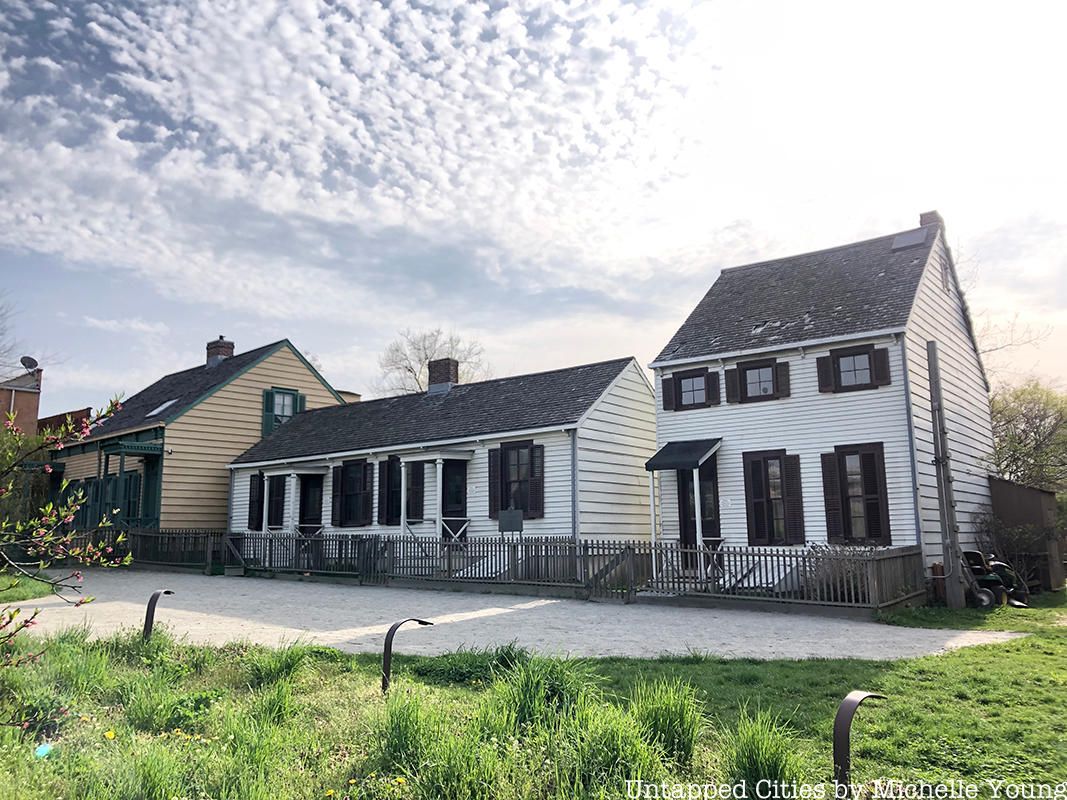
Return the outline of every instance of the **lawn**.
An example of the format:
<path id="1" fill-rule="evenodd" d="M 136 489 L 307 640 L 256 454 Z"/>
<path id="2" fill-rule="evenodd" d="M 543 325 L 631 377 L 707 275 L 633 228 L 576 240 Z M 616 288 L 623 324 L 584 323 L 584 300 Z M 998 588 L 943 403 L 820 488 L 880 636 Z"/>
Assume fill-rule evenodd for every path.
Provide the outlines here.
<path id="1" fill-rule="evenodd" d="M 42 597 L 51 594 L 53 588 L 48 583 L 31 578 L 16 578 L 4 573 L 0 578 L 0 607 L 26 600 Z"/>
<path id="2" fill-rule="evenodd" d="M 756 662 L 689 656 L 651 660 L 606 659 L 571 662 L 526 661 L 523 653 L 507 646 L 496 652 L 396 658 L 390 706 L 380 698 L 378 658 L 310 646 L 273 650 L 239 644 L 218 648 L 188 646 L 159 634 L 145 647 L 134 632 L 105 641 L 89 641 L 84 630 L 69 631 L 48 641 L 39 661 L 0 673 L 0 690 L 9 710 L 36 719 L 28 729 L 0 728 L 0 755 L 6 768 L 3 797 L 132 800 L 361 797 L 434 798 L 625 797 L 620 781 L 640 770 L 641 777 L 700 782 L 726 780 L 736 766 L 738 718 L 769 709 L 791 730 L 783 740 L 798 778 L 819 782 L 831 780 L 831 725 L 837 703 L 852 688 L 879 691 L 889 698 L 860 710 L 853 731 L 853 779 L 1063 781 L 1067 779 L 1067 609 L 1061 594 L 1043 596 L 1040 609 L 981 612 L 915 611 L 886 620 L 891 624 L 1024 630 L 1031 635 L 1011 642 L 898 662 L 838 660 Z M 684 737 L 694 707 L 684 688 L 691 686 L 703 718 L 692 749 Z M 46 757 L 33 756 L 42 741 L 54 746 Z"/>

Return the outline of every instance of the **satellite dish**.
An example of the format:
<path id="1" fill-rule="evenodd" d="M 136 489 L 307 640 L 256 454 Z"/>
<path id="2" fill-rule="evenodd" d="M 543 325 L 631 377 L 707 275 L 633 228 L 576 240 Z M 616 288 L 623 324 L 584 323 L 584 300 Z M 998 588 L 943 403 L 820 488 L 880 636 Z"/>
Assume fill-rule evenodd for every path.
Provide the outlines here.
<path id="1" fill-rule="evenodd" d="M 21 357 L 20 362 L 25 369 L 29 371 L 35 370 L 38 366 L 38 361 L 34 358 L 28 355 Z"/>

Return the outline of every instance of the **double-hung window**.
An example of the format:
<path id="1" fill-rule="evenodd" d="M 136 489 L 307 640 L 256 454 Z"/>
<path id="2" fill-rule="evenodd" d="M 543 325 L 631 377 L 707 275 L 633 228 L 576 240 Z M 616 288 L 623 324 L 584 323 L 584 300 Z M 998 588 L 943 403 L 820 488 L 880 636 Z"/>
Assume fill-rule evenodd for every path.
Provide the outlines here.
<path id="1" fill-rule="evenodd" d="M 365 460 L 347 461 L 340 467 L 334 468 L 334 478 L 339 480 L 339 492 L 336 524 L 342 527 L 355 527 L 369 525 L 371 521 L 373 471 L 368 466 Z"/>
<path id="2" fill-rule="evenodd" d="M 727 403 L 744 403 L 766 401 L 790 397 L 790 366 L 788 361 L 771 358 L 737 363 L 736 367 L 725 370 Z"/>
<path id="3" fill-rule="evenodd" d="M 262 429 L 262 435 L 266 436 L 301 412 L 305 410 L 306 397 L 295 390 L 275 387 L 263 390 Z"/>
<path id="4" fill-rule="evenodd" d="M 826 453 L 822 457 L 824 492 L 826 511 L 828 541 L 849 544 L 890 545 L 890 531 L 883 445 L 878 443 L 838 446 L 833 453 Z"/>
<path id="5" fill-rule="evenodd" d="M 770 400 L 775 394 L 775 377 L 773 364 L 761 364 L 744 367 L 742 371 L 743 379 L 742 385 L 743 399 L 749 401 L 766 398 Z"/>
<path id="6" fill-rule="evenodd" d="M 497 518 L 499 510 L 522 510 L 524 519 L 536 519 L 544 516 L 545 500 L 544 473 L 544 446 L 531 441 L 508 442 L 489 452 L 489 468 L 490 518 Z"/>
<path id="7" fill-rule="evenodd" d="M 720 392 L 719 373 L 703 368 L 673 373 L 662 378 L 663 410 L 680 411 L 707 407 L 720 404 Z"/>
<path id="8" fill-rule="evenodd" d="M 284 523 L 284 518 L 286 487 L 287 480 L 285 475 L 272 475 L 268 479 L 267 527 L 281 527 Z"/>
<path id="9" fill-rule="evenodd" d="M 750 545 L 788 545 L 805 543 L 804 520 L 799 456 L 787 454 L 784 450 L 745 452 L 742 457 L 743 461 L 749 540 Z"/>
<path id="10" fill-rule="evenodd" d="M 861 345 L 830 350 L 828 355 L 817 358 L 817 368 L 820 392 L 836 393 L 872 389 L 891 383 L 889 352 L 888 348 L 877 348 L 873 345 Z"/>

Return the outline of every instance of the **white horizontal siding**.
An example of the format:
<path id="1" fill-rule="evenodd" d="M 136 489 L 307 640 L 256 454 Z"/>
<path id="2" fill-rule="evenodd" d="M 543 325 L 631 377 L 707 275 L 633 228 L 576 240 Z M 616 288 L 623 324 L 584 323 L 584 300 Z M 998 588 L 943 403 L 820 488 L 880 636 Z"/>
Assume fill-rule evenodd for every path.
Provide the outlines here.
<path id="1" fill-rule="evenodd" d="M 545 451 L 545 511 L 544 518 L 524 521 L 524 532 L 530 535 L 570 535 L 572 530 L 571 486 L 571 457 L 570 438 L 565 432 L 559 432 L 532 437 L 534 444 L 543 444 Z M 467 467 L 467 513 L 471 520 L 468 535 L 497 534 L 497 521 L 488 517 L 488 450 L 498 446 L 509 438 L 493 438 L 466 445 L 456 445 L 455 449 L 474 449 L 474 455 Z M 331 520 L 332 473 L 326 474 L 324 482 L 322 522 L 327 532 L 354 533 L 398 534 L 400 526 L 377 525 L 377 461 L 388 458 L 389 453 L 378 453 L 370 462 L 374 464 L 373 525 L 357 528 L 332 528 Z M 259 469 L 236 469 L 231 530 L 247 530 L 249 476 Z M 427 464 L 425 475 L 424 522 L 410 524 L 413 532 L 433 537 L 436 512 L 436 487 L 435 466 L 432 461 Z M 295 490 L 290 486 L 286 507 L 286 520 L 293 520 Z M 265 466 L 264 471 L 271 472 L 273 468 Z M 526 439 L 531 437 L 511 437 Z"/>
<path id="2" fill-rule="evenodd" d="M 685 365 L 685 370 L 702 365 L 720 373 L 723 404 L 689 411 L 663 411 L 662 406 L 662 370 L 656 370 L 657 445 L 673 441 L 712 438 L 723 439 L 717 458 L 722 536 L 728 545 L 748 544 L 742 453 L 750 451 L 781 449 L 800 456 L 806 541 L 812 543 L 827 541 L 820 456 L 840 445 L 883 442 L 892 544 L 896 546 L 916 543 L 912 472 L 902 354 L 899 342 L 887 337 L 874 343 L 889 350 L 892 383 L 877 389 L 835 394 L 818 392 L 816 358 L 829 353 L 829 348 L 809 349 L 802 355 L 795 351 L 777 355 L 790 364 L 791 397 L 778 400 L 743 404 L 726 404 L 723 369 L 735 366 L 736 360 Z M 665 538 L 676 539 L 679 535 L 676 473 L 661 473 L 661 527 Z M 863 344 L 863 339 L 848 344 Z"/>
<path id="3" fill-rule="evenodd" d="M 589 411 L 578 430 L 579 531 L 582 537 L 647 538 L 649 534 L 648 474 L 643 466 L 655 451 L 655 413 L 652 392 L 637 363 L 632 361 Z"/>
<path id="4" fill-rule="evenodd" d="M 933 463 L 934 452 L 927 341 L 937 341 L 957 515 L 962 545 L 974 543 L 977 519 L 990 510 L 988 478 L 993 443 L 988 394 L 978 354 L 967 326 L 963 299 L 953 273 L 946 292 L 942 278 L 942 267 L 953 268 L 941 234 L 936 243 L 920 285 L 905 336 L 916 447 L 917 472 L 919 477 L 920 515 L 924 548 L 928 563 L 942 560 L 940 508 L 937 493 L 936 474 Z"/>

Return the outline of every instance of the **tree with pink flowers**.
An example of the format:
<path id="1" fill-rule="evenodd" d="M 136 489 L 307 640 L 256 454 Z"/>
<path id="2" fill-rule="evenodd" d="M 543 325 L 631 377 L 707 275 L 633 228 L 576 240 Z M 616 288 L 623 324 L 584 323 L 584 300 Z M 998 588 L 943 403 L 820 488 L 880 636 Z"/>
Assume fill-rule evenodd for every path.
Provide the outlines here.
<path id="1" fill-rule="evenodd" d="M 27 513 L 8 501 L 37 476 L 52 474 L 53 468 L 48 462 L 52 452 L 85 440 L 94 427 L 115 413 L 121 406 L 116 399 L 86 420 L 76 423 L 70 418 L 56 429 L 42 432 L 36 436 L 28 436 L 17 426 L 14 415 L 8 415 L 0 428 L 0 583 L 0 604 L 6 593 L 26 580 L 37 580 L 49 585 L 53 594 L 79 606 L 92 599 L 81 592 L 82 568 L 86 566 L 114 567 L 129 564 L 130 556 L 116 551 L 115 546 L 123 541 L 122 536 L 110 542 L 95 540 L 92 531 L 77 531 L 73 524 L 76 514 L 85 502 L 84 492 L 70 490 L 67 481 L 62 481 L 55 496 Z M 40 608 L 26 615 L 17 605 L 0 608 L 0 669 L 35 657 L 6 646 L 36 622 Z M 106 528 L 111 521 L 106 516 L 96 522 L 94 529 Z"/>

